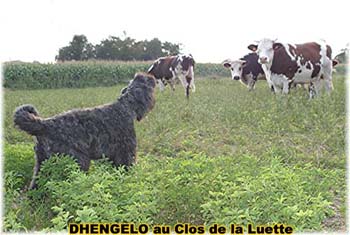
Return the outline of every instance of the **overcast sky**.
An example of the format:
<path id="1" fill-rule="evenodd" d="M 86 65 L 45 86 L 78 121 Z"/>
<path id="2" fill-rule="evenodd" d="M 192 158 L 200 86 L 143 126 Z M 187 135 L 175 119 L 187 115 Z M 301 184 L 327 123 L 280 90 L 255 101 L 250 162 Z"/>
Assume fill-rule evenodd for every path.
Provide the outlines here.
<path id="1" fill-rule="evenodd" d="M 247 45 L 264 37 L 277 38 L 282 42 L 299 43 L 323 39 L 333 48 L 333 56 L 350 41 L 349 36 L 349 29 L 350 15 L 347 0 L 316 1 L 300 0 L 287 1 L 279 0 L 262 0 L 256 1 L 240 0 L 217 0 L 213 1 L 193 0 L 118 0 L 101 0 L 95 1 L 77 0 L 1 0 L 0 7 L 1 11 L 0 18 L 1 32 L 0 43 L 0 61 L 17 60 L 28 61 L 53 62 L 59 48 L 68 45 L 74 34 L 85 34 L 89 41 L 95 44 L 111 35 L 121 37 L 126 30 L 127 35 L 138 40 L 151 39 L 156 37 L 163 41 L 183 44 L 183 51 L 191 53 L 198 62 L 221 62 L 227 58 L 237 59 L 248 52 Z"/>

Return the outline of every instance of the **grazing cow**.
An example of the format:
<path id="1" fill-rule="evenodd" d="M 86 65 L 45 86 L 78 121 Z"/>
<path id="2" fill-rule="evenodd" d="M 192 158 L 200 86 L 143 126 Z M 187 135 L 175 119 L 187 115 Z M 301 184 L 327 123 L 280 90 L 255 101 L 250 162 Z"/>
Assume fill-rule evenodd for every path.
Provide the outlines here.
<path id="1" fill-rule="evenodd" d="M 195 91 L 194 76 L 194 68 L 195 62 L 191 54 L 187 55 L 182 55 L 163 57 L 160 58 L 155 61 L 148 70 L 148 73 L 153 75 L 157 80 L 161 91 L 163 91 L 166 84 L 169 83 L 173 90 L 175 90 L 174 84 L 176 77 L 178 77 L 186 91 L 186 97 L 189 98 L 189 91 L 191 88 L 193 92 Z"/>
<path id="2" fill-rule="evenodd" d="M 252 44 L 248 46 L 249 49 L 257 53 L 259 57 L 259 60 L 265 73 L 267 82 L 274 88 L 275 92 L 280 93 L 288 94 L 290 86 L 294 84 L 310 84 L 309 89 L 310 99 L 319 93 L 321 86 L 321 78 L 323 78 L 326 84 L 326 89 L 329 94 L 333 90 L 332 75 L 332 68 L 335 63 L 331 57 L 332 52 L 331 47 L 322 42 L 320 43 L 312 42 L 301 44 L 291 45 L 293 44 L 282 44 L 270 39 L 263 39 L 256 45 Z"/>
<path id="3" fill-rule="evenodd" d="M 231 72 L 232 80 L 240 80 L 240 82 L 246 86 L 249 90 L 250 91 L 254 89 L 256 84 L 257 80 L 266 80 L 265 75 L 260 63 L 258 61 L 258 55 L 255 53 L 249 53 L 242 58 L 238 60 L 233 61 L 229 59 L 226 60 L 222 63 L 224 67 L 229 68 Z"/>
<path id="4" fill-rule="evenodd" d="M 332 67 L 337 63 L 331 59 L 331 47 L 323 42 L 319 43 L 313 42 L 302 44 L 295 44 L 297 45 L 277 43 L 276 40 L 267 39 L 263 39 L 256 45 L 252 44 L 248 46 L 249 49 L 257 53 L 259 57 L 259 60 L 265 73 L 267 82 L 273 87 L 276 93 L 281 93 L 288 94 L 291 85 L 300 84 L 310 84 L 309 89 L 309 96 L 311 98 L 318 94 L 321 88 L 321 78 L 324 79 L 327 92 L 329 93 L 333 90 L 332 75 Z"/>

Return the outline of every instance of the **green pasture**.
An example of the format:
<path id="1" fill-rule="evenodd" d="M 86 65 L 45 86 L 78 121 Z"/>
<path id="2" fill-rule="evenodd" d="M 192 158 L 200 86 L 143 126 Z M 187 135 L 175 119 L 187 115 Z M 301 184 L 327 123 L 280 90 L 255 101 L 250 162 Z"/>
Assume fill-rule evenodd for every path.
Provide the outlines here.
<path id="1" fill-rule="evenodd" d="M 168 88 L 163 92 L 156 90 L 156 105 L 144 120 L 135 124 L 138 141 L 138 163 L 128 171 L 116 169 L 104 160 L 95 162 L 87 173 L 81 172 L 74 161 L 69 158 L 53 158 L 45 164 L 39 179 L 41 189 L 30 192 L 24 191 L 31 178 L 34 161 L 33 138 L 13 126 L 12 115 L 17 106 L 28 103 L 34 105 L 42 117 L 48 117 L 75 108 L 91 107 L 115 101 L 124 85 L 119 84 L 102 87 L 46 89 L 35 90 L 4 88 L 5 212 L 4 224 L 6 231 L 63 231 L 69 222 L 127 222 L 174 225 L 179 222 L 185 223 L 210 225 L 214 223 L 227 224 L 269 224 L 282 223 L 291 225 L 298 231 L 345 231 L 346 164 L 345 145 L 345 75 L 334 75 L 334 91 L 330 96 L 324 93 L 319 97 L 309 101 L 307 91 L 299 88 L 293 91 L 287 96 L 272 95 L 264 81 L 259 81 L 255 91 L 250 92 L 240 83 L 221 76 L 196 77 L 196 93 L 191 93 L 188 102 L 185 97 L 183 88 L 178 84 L 174 93 Z"/>

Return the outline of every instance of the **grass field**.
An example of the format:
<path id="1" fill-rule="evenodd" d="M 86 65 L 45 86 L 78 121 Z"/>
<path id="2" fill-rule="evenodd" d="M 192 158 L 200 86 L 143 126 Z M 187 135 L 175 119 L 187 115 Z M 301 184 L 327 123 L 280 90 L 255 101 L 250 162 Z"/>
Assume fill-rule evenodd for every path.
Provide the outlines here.
<path id="1" fill-rule="evenodd" d="M 5 227 L 7 231 L 35 230 L 55 231 L 64 229 L 68 221 L 84 222 L 91 221 L 109 221 L 146 222 L 152 224 L 174 224 L 178 222 L 209 225 L 215 222 L 225 224 L 264 224 L 283 223 L 292 225 L 298 231 L 345 231 L 345 190 L 346 186 L 345 149 L 345 89 L 344 76 L 334 76 L 335 91 L 329 96 L 324 94 L 313 100 L 308 99 L 307 92 L 301 89 L 293 90 L 289 96 L 275 96 L 271 94 L 265 82 L 258 82 L 255 92 L 249 92 L 240 83 L 225 79 L 198 79 L 196 83 L 197 91 L 191 94 L 188 103 L 185 98 L 183 88 L 178 85 L 174 95 L 168 88 L 162 93 L 156 90 L 156 106 L 146 118 L 135 125 L 138 139 L 138 164 L 130 171 L 116 170 L 107 163 L 97 161 L 86 175 L 75 168 L 75 163 L 65 159 L 60 162 L 56 158 L 46 164 L 43 175 L 49 176 L 50 180 L 41 179 L 44 190 L 28 194 L 21 191 L 30 180 L 33 164 L 33 139 L 28 135 L 15 129 L 12 122 L 12 115 L 16 106 L 27 103 L 34 104 L 41 116 L 46 117 L 74 108 L 90 107 L 114 101 L 118 97 L 122 86 L 78 89 L 16 90 L 5 89 L 5 216 Z"/>

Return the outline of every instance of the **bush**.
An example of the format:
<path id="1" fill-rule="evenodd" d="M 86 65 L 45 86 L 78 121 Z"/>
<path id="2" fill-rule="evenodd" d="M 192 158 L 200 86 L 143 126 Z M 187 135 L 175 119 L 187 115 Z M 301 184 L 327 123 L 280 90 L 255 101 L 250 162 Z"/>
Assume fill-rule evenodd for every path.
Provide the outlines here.
<path id="1" fill-rule="evenodd" d="M 258 157 L 246 155 L 232 157 L 226 156 L 211 158 L 203 154 L 196 154 L 188 152 L 180 152 L 176 158 L 158 159 L 152 156 L 142 156 L 140 162 L 128 171 L 123 168 L 116 169 L 106 160 L 95 161 L 88 173 L 80 171 L 76 162 L 71 157 L 52 157 L 44 163 L 39 178 L 39 189 L 33 192 L 37 196 L 32 199 L 34 204 L 45 203 L 50 222 L 49 229 L 55 231 L 65 229 L 68 222 L 127 222 L 174 225 L 178 222 L 196 224 L 206 224 L 219 223 L 227 225 L 231 223 L 246 224 L 251 222 L 258 224 L 289 223 L 299 231 L 316 230 L 322 229 L 322 221 L 328 216 L 333 215 L 330 206 L 333 199 L 331 190 L 341 190 L 335 186 L 334 182 L 345 177 L 344 172 L 337 170 L 321 170 L 309 164 L 291 167 L 283 161 L 281 156 L 264 156 Z"/>
<path id="2" fill-rule="evenodd" d="M 20 215 L 21 209 L 19 205 L 20 203 L 19 197 L 21 196 L 19 185 L 22 183 L 20 178 L 17 177 L 16 173 L 12 171 L 7 171 L 9 172 L 5 172 L 4 182 L 5 184 L 5 195 L 4 200 L 5 204 L 4 209 L 5 209 L 4 214 L 4 231 L 21 231 L 26 230 L 26 228 L 21 222 Z"/>
<path id="3" fill-rule="evenodd" d="M 6 172 L 12 172 L 11 175 L 16 178 L 15 186 L 13 187 L 23 189 L 25 185 L 29 185 L 33 174 L 34 158 L 33 144 L 19 144 L 13 145 L 9 144 L 5 144 L 4 148 L 5 158 L 4 164 L 4 168 Z"/>
<path id="4" fill-rule="evenodd" d="M 210 190 L 207 201 L 201 206 L 204 218 L 207 223 L 229 224 L 233 222 L 237 224 L 275 224 L 279 223 L 293 225 L 293 227 L 299 231 L 305 231 L 309 230 L 318 231 L 322 230 L 322 221 L 328 216 L 332 214 L 330 206 L 332 202 L 330 191 L 333 187 L 332 182 L 340 172 L 336 170 L 327 173 L 308 164 L 302 167 L 298 166 L 291 167 L 287 165 L 283 164 L 282 158 L 278 157 L 271 158 L 270 161 L 262 160 L 246 156 L 240 164 L 232 167 L 232 172 L 236 172 L 231 180 L 214 180 L 213 184 L 217 185 L 218 190 Z M 315 180 L 318 180 L 319 184 L 314 184 Z"/>

